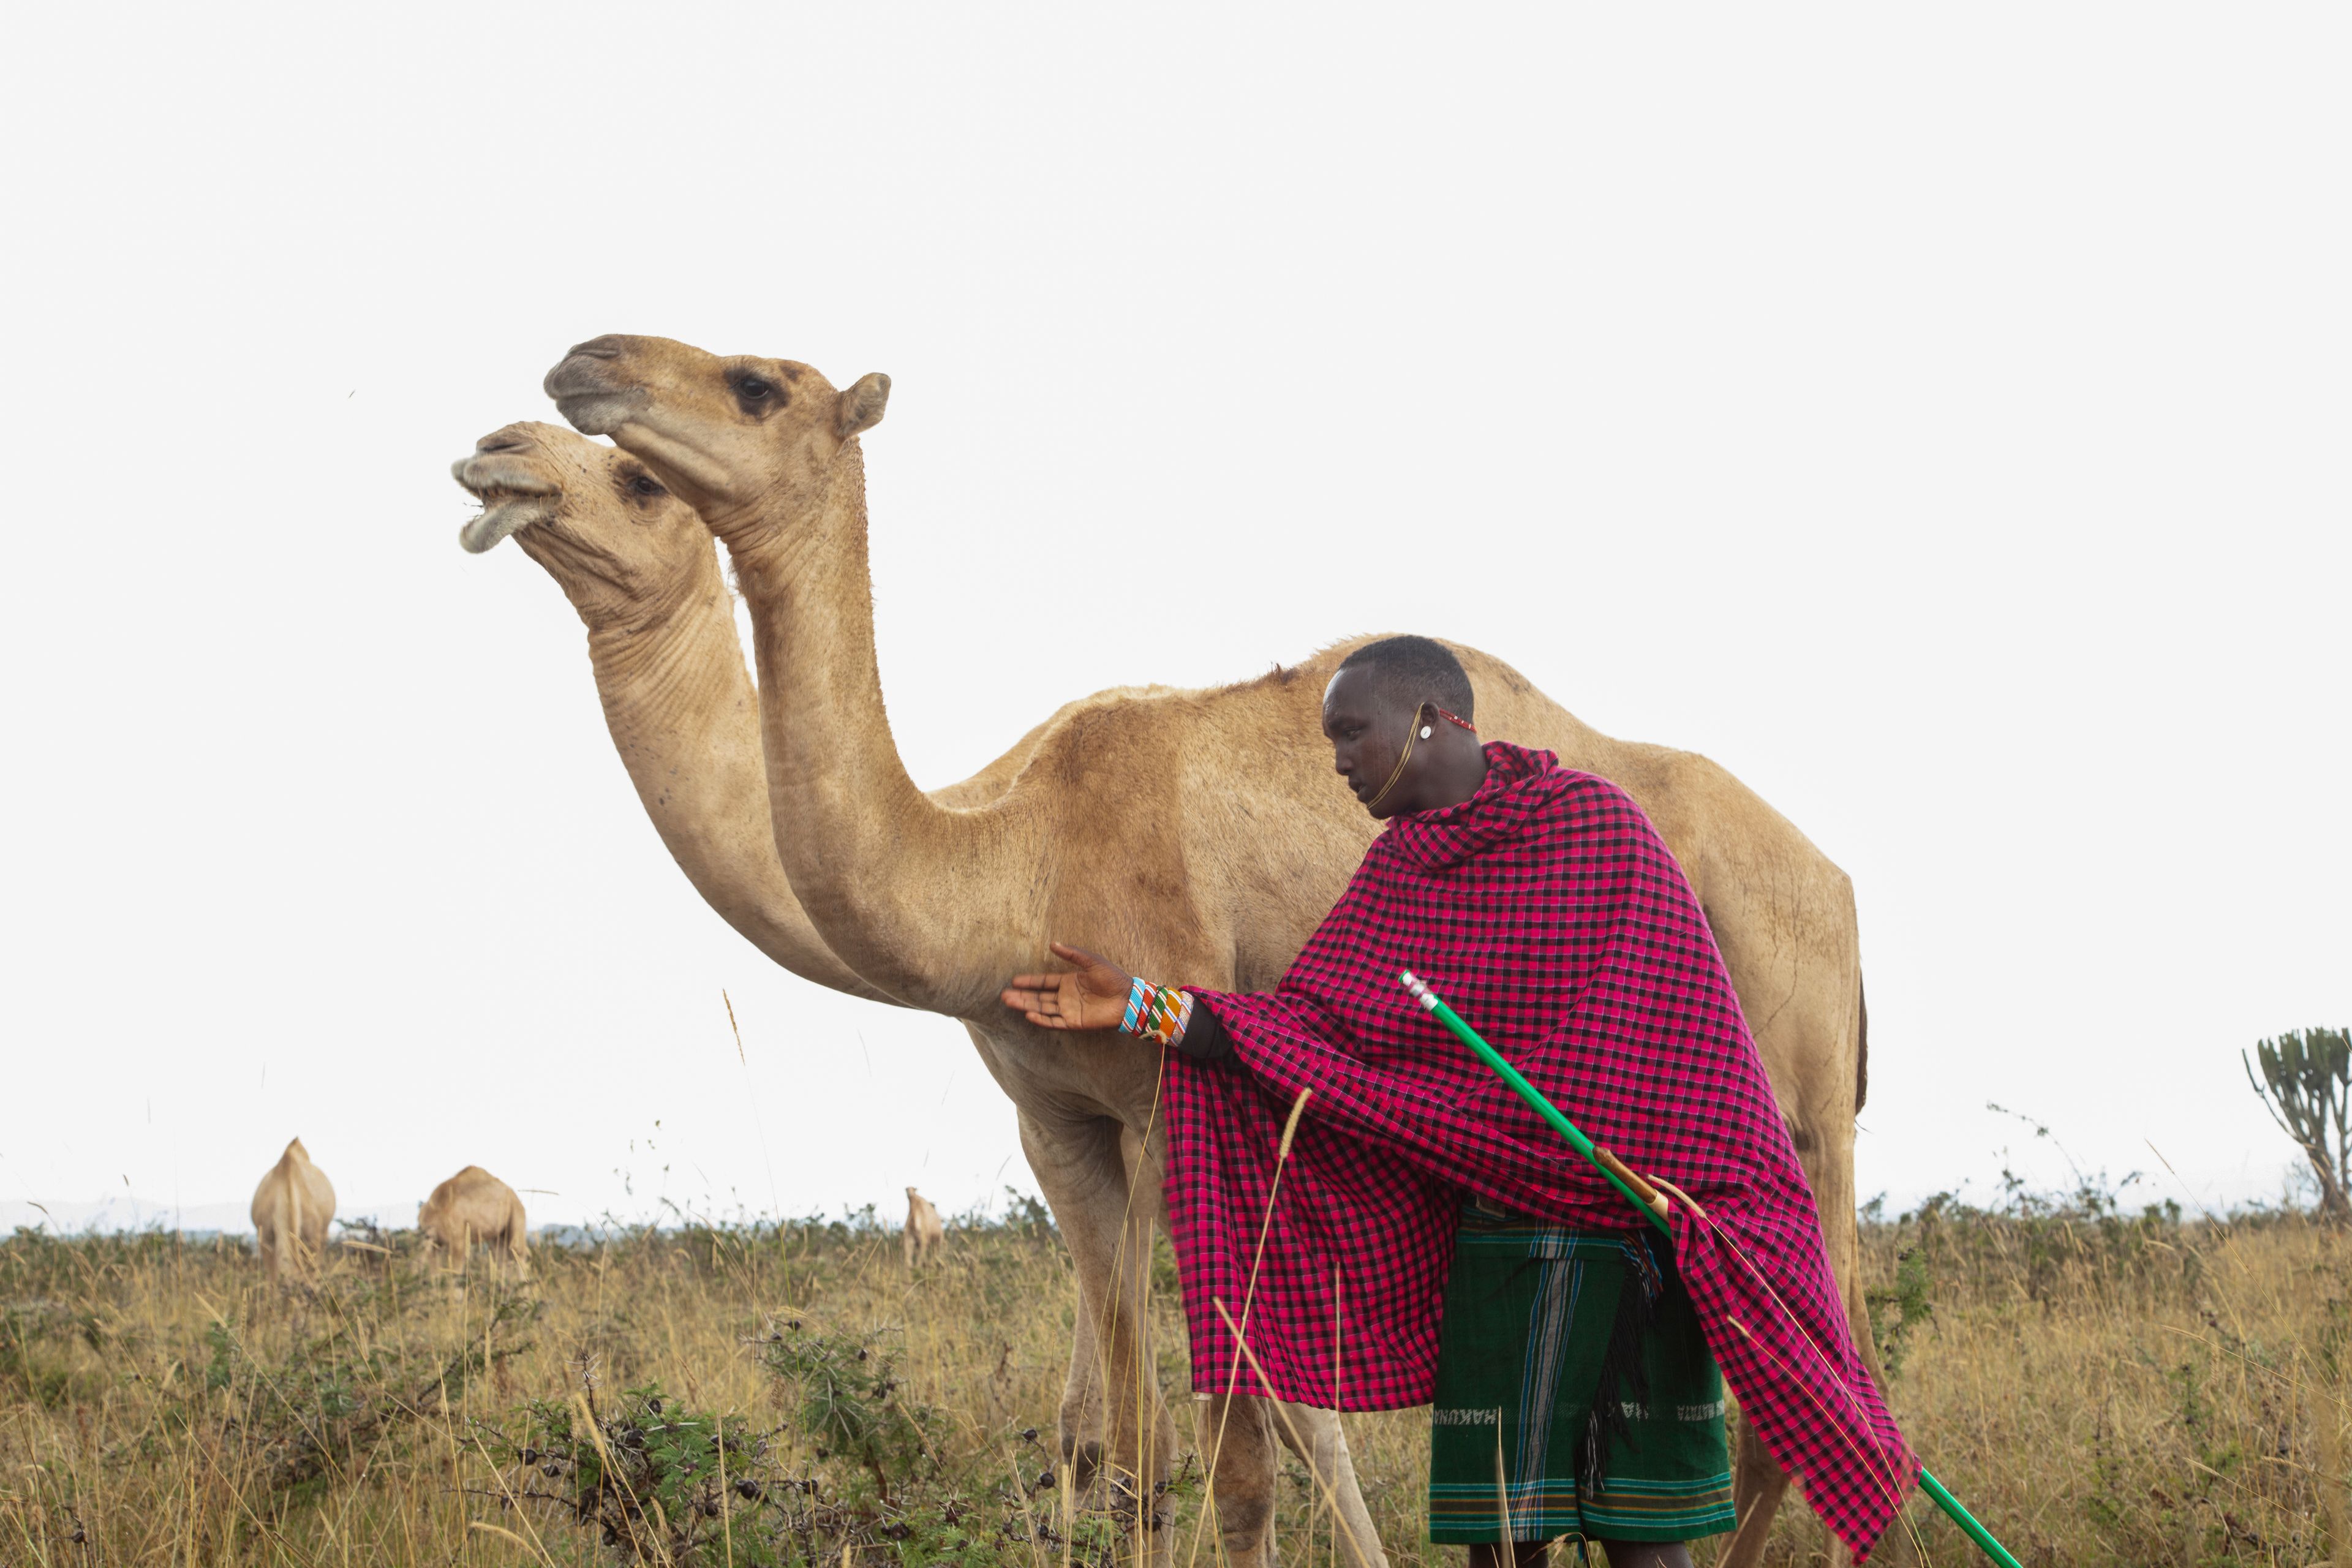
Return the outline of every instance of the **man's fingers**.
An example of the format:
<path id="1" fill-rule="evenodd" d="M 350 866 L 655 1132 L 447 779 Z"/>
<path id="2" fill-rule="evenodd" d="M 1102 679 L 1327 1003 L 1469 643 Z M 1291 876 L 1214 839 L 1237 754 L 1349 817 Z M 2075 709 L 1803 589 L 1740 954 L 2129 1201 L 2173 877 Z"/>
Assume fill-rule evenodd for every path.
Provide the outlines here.
<path id="1" fill-rule="evenodd" d="M 1056 991 L 1064 975 L 1045 973 L 1015 975 L 1009 982 L 1009 987 L 1033 992 Z"/>
<path id="2" fill-rule="evenodd" d="M 1049 1016 L 1033 1011 L 1026 1014 L 1027 1020 L 1035 1026 L 1050 1029 L 1064 1029 L 1069 1027 L 1069 1020 L 1057 1016 Z"/>

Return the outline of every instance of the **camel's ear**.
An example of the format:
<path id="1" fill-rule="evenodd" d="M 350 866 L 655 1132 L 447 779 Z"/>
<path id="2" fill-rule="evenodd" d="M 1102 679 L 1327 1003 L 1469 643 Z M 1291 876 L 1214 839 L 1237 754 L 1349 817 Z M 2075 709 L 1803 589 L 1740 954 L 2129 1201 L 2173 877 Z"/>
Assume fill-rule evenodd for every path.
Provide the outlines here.
<path id="1" fill-rule="evenodd" d="M 870 373 L 837 395 L 835 417 L 837 434 L 845 440 L 881 422 L 890 390 L 890 377 L 880 373 Z"/>

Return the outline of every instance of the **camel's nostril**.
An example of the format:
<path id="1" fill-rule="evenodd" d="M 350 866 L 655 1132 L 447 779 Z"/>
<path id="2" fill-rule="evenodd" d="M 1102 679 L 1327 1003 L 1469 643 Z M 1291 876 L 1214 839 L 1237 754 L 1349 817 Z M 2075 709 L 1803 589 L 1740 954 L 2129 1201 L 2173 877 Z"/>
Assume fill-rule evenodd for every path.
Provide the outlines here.
<path id="1" fill-rule="evenodd" d="M 603 359 L 617 359 L 622 353 L 622 339 L 617 334 L 606 334 L 574 345 L 569 350 L 566 357 L 586 357 Z"/>
<path id="2" fill-rule="evenodd" d="M 520 435 L 502 434 L 484 438 L 478 446 L 478 452 L 484 454 L 521 450 L 532 445 L 528 438 Z"/>

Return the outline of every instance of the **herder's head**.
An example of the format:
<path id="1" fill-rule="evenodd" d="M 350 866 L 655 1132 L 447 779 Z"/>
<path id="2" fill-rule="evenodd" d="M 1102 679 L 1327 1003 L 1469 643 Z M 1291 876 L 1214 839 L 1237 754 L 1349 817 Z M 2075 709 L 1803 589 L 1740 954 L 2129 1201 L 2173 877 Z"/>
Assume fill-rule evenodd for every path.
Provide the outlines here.
<path id="1" fill-rule="evenodd" d="M 1475 698 L 1469 679 L 1454 654 L 1439 642 L 1419 636 L 1400 636 L 1368 643 L 1346 657 L 1327 689 L 1322 710 L 1324 732 L 1333 746 L 1336 769 L 1374 818 L 1438 809 L 1467 800 L 1484 780 L 1487 764 L 1473 724 Z"/>

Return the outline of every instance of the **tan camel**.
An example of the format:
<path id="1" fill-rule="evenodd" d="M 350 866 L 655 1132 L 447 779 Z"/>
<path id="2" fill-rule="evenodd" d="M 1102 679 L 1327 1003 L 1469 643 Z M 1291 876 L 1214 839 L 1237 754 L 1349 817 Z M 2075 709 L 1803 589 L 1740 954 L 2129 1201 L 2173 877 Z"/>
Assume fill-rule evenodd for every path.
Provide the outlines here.
<path id="1" fill-rule="evenodd" d="M 521 421 L 481 438 L 474 453 L 453 463 L 453 475 L 485 508 L 459 531 L 462 547 L 480 554 L 509 537 L 556 580 L 586 627 L 593 673 L 612 738 L 662 841 L 710 908 L 775 963 L 812 982 L 870 1000 L 893 1001 L 845 968 L 814 934 L 789 886 L 772 837 L 755 703 L 711 535 L 690 508 L 667 494 L 635 457 L 559 426 Z M 976 805 L 1003 794 L 1051 719 L 972 777 L 932 793 L 944 807 Z M 1072 1348 L 1072 1386 L 1092 1380 L 1097 1363 L 1090 1321 L 1081 1318 Z M 1073 1401 L 1094 1430 L 1102 1425 L 1101 1402 Z"/>
<path id="2" fill-rule="evenodd" d="M 793 361 L 718 357 L 663 339 L 609 337 L 581 345 L 549 374 L 547 389 L 575 427 L 611 437 L 695 508 L 729 550 L 754 619 L 765 758 L 779 852 L 794 892 L 824 942 L 856 973 L 903 1002 L 964 1019 L 991 1070 L 1019 1107 L 1024 1150 L 1072 1247 L 1099 1354 L 1094 1378 L 1074 1367 L 1064 1412 L 1065 1450 L 1078 1460 L 1095 1391 L 1108 1388 L 1105 1457 L 1144 1485 L 1164 1474 L 1173 1436 L 1148 1379 L 1139 1311 L 1146 1221 L 1158 1213 L 1157 1159 L 1134 1160 L 1134 1140 L 1150 1139 L 1155 1064 L 1145 1055 L 1034 1032 L 996 1009 L 1003 976 L 1037 964 L 1051 936 L 1092 946 L 1164 980 L 1244 988 L 1271 985 L 1359 860 L 1374 826 L 1328 773 L 1318 732 L 1319 691 L 1349 644 L 1246 684 L 1209 691 L 1118 690 L 1072 704 L 1048 723 L 1011 788 L 983 806 L 953 810 L 915 790 L 898 757 L 882 706 L 873 636 L 860 432 L 880 419 L 888 382 L 870 375 L 843 392 Z M 1850 1153 L 1864 1065 L 1859 968 L 1850 883 L 1795 827 L 1706 758 L 1599 735 L 1495 659 L 1457 648 L 1478 692 L 1481 732 L 1558 750 L 1569 763 L 1613 778 L 1643 803 L 1686 868 L 1717 933 L 1820 1204 L 1858 1323 Z M 1339 1491 L 1351 1532 L 1362 1527 L 1338 1424 L 1323 1412 L 1203 1402 L 1222 1531 L 1236 1562 L 1271 1560 L 1271 1441 L 1279 1435 Z M 1786 1482 L 1751 1438 L 1738 1458 L 1743 1528 L 1727 1561 L 1753 1563 Z"/>
<path id="3" fill-rule="evenodd" d="M 493 1267 L 510 1260 L 519 1277 L 528 1278 L 527 1219 L 523 1204 L 511 1187 L 478 1166 L 469 1165 L 437 1185 L 419 1208 L 417 1225 L 429 1254 L 436 1251 L 446 1255 L 458 1268 L 467 1266 L 477 1242 L 488 1247 Z"/>
<path id="4" fill-rule="evenodd" d="M 310 1159 L 299 1136 L 288 1143 L 280 1157 L 257 1185 L 248 1212 L 257 1230 L 260 1255 L 268 1279 L 276 1281 L 289 1268 L 298 1276 L 311 1272 L 322 1258 L 336 1200 L 331 1182 Z"/>
<path id="5" fill-rule="evenodd" d="M 912 1186 L 906 1188 L 908 1210 L 903 1242 L 906 1264 L 910 1268 L 927 1258 L 931 1250 L 944 1241 L 944 1226 L 937 1207 Z"/>

